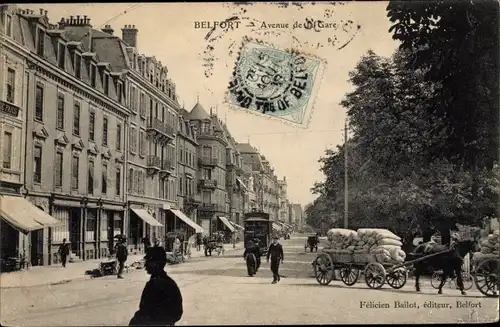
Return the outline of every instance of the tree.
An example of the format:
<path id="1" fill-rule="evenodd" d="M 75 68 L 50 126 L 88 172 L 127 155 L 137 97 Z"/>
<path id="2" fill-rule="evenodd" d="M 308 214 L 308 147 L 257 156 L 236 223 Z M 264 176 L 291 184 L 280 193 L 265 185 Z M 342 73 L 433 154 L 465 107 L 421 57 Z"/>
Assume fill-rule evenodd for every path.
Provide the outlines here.
<path id="1" fill-rule="evenodd" d="M 426 69 L 426 79 L 440 83 L 441 87 L 434 92 L 441 98 L 438 105 L 427 108 L 436 116 L 445 121 L 446 139 L 433 155 L 440 157 L 443 153 L 447 158 L 460 163 L 471 169 L 492 168 L 499 156 L 499 107 L 498 88 L 499 79 L 498 70 L 499 4 L 496 0 L 456 1 L 437 0 L 412 2 L 404 1 L 390 1 L 387 10 L 389 19 L 393 23 L 389 31 L 393 33 L 393 38 L 402 42 L 400 48 L 407 50 L 411 57 L 406 66 L 411 69 Z"/>

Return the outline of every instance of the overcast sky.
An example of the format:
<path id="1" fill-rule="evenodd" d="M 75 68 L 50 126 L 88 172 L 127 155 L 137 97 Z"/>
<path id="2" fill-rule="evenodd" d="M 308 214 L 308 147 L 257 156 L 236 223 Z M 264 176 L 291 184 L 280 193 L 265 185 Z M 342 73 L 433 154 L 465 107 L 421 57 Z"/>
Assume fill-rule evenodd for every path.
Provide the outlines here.
<path id="1" fill-rule="evenodd" d="M 361 56 L 372 48 L 378 55 L 390 56 L 398 45 L 388 32 L 389 22 L 386 16 L 386 2 L 355 2 L 336 6 L 326 3 L 284 7 L 276 4 L 260 4 L 236 6 L 223 3 L 191 4 L 174 3 L 150 4 L 50 4 L 22 5 L 21 7 L 36 10 L 43 8 L 47 10 L 51 23 L 56 23 L 63 17 L 88 15 L 94 28 L 103 28 L 105 24 L 110 24 L 120 38 L 123 25 L 135 25 L 138 30 L 138 51 L 148 56 L 154 56 L 168 67 L 169 74 L 176 84 L 180 101 L 189 111 L 195 105 L 197 96 L 208 111 L 212 105 L 223 120 L 227 120 L 230 131 L 237 142 L 249 142 L 271 161 L 279 178 L 287 176 L 289 200 L 306 205 L 316 197 L 309 191 L 315 181 L 321 181 L 325 178 L 320 171 L 319 158 L 327 147 L 333 147 L 343 141 L 343 127 L 346 111 L 338 105 L 345 93 L 351 90 L 348 80 L 348 72 L 353 69 Z M 265 118 L 230 108 L 225 102 L 225 94 L 243 36 L 249 36 L 271 43 L 279 48 L 293 47 L 325 61 L 325 69 L 320 82 L 310 122 L 307 129 L 284 124 L 278 120 Z M 240 25 L 233 30 L 224 31 L 217 28 L 207 41 L 208 29 L 195 29 L 195 21 L 222 21 L 233 16 L 239 17 Z M 294 22 L 304 23 L 306 18 L 329 23 L 330 27 L 309 30 L 302 28 L 293 29 Z M 262 29 L 262 22 L 283 24 L 288 23 L 288 28 L 274 29 Z M 212 49 L 205 54 L 208 45 Z M 338 27 L 348 23 L 343 29 Z M 332 27 L 335 22 L 337 28 Z"/>

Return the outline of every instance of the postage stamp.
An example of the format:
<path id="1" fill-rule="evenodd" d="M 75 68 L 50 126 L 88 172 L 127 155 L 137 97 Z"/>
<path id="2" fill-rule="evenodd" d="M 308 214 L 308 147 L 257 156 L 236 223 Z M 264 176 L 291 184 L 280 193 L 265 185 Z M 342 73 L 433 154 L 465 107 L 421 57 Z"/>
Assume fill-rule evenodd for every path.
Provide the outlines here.
<path id="1" fill-rule="evenodd" d="M 229 85 L 226 100 L 229 105 L 235 109 L 278 119 L 306 128 L 314 107 L 314 102 L 319 86 L 324 65 L 323 61 L 313 56 L 304 54 L 294 50 L 283 50 L 263 42 L 245 38 L 243 42 Z"/>

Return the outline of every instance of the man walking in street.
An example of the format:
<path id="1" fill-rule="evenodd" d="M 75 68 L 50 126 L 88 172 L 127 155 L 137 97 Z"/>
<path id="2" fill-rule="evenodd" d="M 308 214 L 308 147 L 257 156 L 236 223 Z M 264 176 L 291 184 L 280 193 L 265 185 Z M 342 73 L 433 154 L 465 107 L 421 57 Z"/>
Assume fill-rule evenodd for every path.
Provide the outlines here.
<path id="1" fill-rule="evenodd" d="M 128 252 L 127 248 L 125 244 L 125 239 L 126 238 L 123 237 L 119 238 L 118 242 L 115 248 L 116 250 L 116 257 L 118 261 L 119 265 L 119 268 L 117 278 L 119 279 L 123 279 L 122 275 L 124 268 L 126 260 L 127 262 Z"/>
<path id="2" fill-rule="evenodd" d="M 282 245 L 278 243 L 278 237 L 274 235 L 273 240 L 273 241 L 268 250 L 267 255 L 267 262 L 269 262 L 269 258 L 271 257 L 271 270 L 273 274 L 273 279 L 272 284 L 275 284 L 280 281 L 279 268 L 280 263 L 283 263 L 284 258 L 284 254 L 283 250 Z"/>
<path id="3" fill-rule="evenodd" d="M 68 256 L 70 252 L 68 243 L 66 243 L 66 238 L 64 238 L 63 241 L 58 250 L 58 252 L 61 258 L 62 266 L 65 267 L 66 267 L 67 260 L 67 256 Z"/>
<path id="4" fill-rule="evenodd" d="M 165 250 L 160 247 L 153 247 L 148 249 L 145 259 L 145 266 L 147 273 L 151 275 L 150 279 L 146 284 L 141 297 L 139 309 L 131 320 L 128 326 L 174 326 L 181 318 L 183 314 L 183 299 L 179 288 L 174 280 L 168 276 L 164 269 L 167 262 L 167 256 Z"/>

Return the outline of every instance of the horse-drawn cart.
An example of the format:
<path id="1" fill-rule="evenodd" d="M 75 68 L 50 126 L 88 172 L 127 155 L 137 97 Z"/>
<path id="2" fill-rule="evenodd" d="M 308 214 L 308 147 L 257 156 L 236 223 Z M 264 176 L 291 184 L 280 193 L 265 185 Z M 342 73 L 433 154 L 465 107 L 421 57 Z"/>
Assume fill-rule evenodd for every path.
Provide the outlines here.
<path id="1" fill-rule="evenodd" d="M 405 285 L 407 280 L 408 270 L 413 264 L 447 252 L 445 251 L 420 257 L 413 260 L 400 263 L 378 263 L 374 255 L 367 253 L 341 253 L 337 250 L 323 249 L 323 253 L 319 254 L 313 263 L 315 277 L 319 284 L 324 285 L 328 285 L 335 277 L 335 270 L 340 270 L 340 278 L 345 285 L 352 286 L 357 282 L 362 272 L 363 274 L 365 283 L 372 289 L 379 289 L 386 283 L 395 289 L 400 289 Z"/>
<path id="2" fill-rule="evenodd" d="M 493 297 L 498 296 L 498 292 L 500 287 L 500 259 L 495 255 L 484 255 L 478 260 L 475 259 L 476 265 L 474 272 L 474 281 L 477 288 L 482 294 L 489 297 Z"/>

